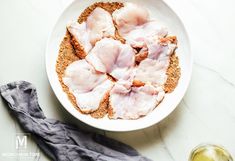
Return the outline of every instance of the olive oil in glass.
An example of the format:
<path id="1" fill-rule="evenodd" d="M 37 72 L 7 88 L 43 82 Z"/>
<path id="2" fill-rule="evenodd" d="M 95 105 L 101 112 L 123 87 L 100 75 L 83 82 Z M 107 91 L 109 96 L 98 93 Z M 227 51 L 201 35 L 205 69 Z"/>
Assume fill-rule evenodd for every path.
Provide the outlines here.
<path id="1" fill-rule="evenodd" d="M 224 148 L 217 145 L 207 144 L 203 144 L 205 145 L 200 145 L 194 149 L 191 153 L 189 160 L 190 161 L 233 161 L 233 160 L 230 154 Z"/>

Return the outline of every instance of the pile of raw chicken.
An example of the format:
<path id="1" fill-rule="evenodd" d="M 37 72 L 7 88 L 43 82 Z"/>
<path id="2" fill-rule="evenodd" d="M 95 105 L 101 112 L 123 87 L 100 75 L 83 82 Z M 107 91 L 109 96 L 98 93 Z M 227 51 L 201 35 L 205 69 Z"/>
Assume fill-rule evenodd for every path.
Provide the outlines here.
<path id="1" fill-rule="evenodd" d="M 165 95 L 164 88 L 164 84 L 167 80 L 167 76 L 166 72 L 168 68 L 171 55 L 177 47 L 177 41 L 175 36 L 168 36 L 168 32 L 165 27 L 160 26 L 156 20 L 150 20 L 148 11 L 140 6 L 132 3 L 124 3 L 123 7 L 116 10 L 111 14 L 105 10 L 99 7 L 92 11 L 85 22 L 81 23 L 76 22 L 72 22 L 67 25 L 67 29 L 72 36 L 77 54 L 81 59 L 72 63 L 66 68 L 63 80 L 64 84 L 68 87 L 71 93 L 75 96 L 77 105 L 83 113 L 90 113 L 96 111 L 104 100 L 108 100 L 107 107 L 111 112 L 107 115 L 113 119 L 137 119 L 142 116 L 146 115 L 150 112 L 161 102 Z M 117 35 L 125 40 L 125 42 L 118 40 Z"/>

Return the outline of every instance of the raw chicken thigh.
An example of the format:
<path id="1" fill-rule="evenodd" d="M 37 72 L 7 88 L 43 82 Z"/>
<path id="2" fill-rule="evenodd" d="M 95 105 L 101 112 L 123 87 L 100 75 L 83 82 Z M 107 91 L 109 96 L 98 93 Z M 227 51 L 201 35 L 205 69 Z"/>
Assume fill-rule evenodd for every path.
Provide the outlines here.
<path id="1" fill-rule="evenodd" d="M 109 38 L 105 38 L 98 42 L 97 42 L 95 46 L 87 56 L 86 59 L 96 70 L 102 73 L 108 73 L 116 79 L 125 79 L 125 77 L 129 75 L 127 74 L 129 73 L 131 68 L 134 67 L 135 61 L 135 54 L 133 49 L 127 44 L 123 44 L 119 41 Z"/>
<path id="2" fill-rule="evenodd" d="M 174 52 L 177 47 L 177 40 L 175 36 L 167 36 L 163 38 L 156 37 L 148 40 L 147 42 L 148 54 L 148 58 L 155 59 L 156 61 L 161 54 L 163 56 L 161 57 L 167 56 L 169 57 L 170 55 L 174 53 Z"/>
<path id="3" fill-rule="evenodd" d="M 78 93 L 87 92 L 93 89 L 93 88 L 107 79 L 108 78 L 104 75 L 96 73 L 96 72 L 93 67 L 84 60 L 79 60 L 72 63 L 66 68 L 65 73 L 63 78 L 63 82 L 68 86 L 69 86 L 70 90 L 78 92 Z"/>
<path id="4" fill-rule="evenodd" d="M 133 47 L 137 47 L 139 48 L 144 46 L 146 39 L 147 39 L 153 36 L 157 36 L 162 37 L 166 36 L 168 32 L 167 32 L 166 28 L 160 26 L 158 22 L 157 21 L 149 20 L 149 15 L 148 11 L 143 8 L 142 7 L 135 4 L 129 3 L 125 3 L 123 8 L 120 9 L 115 11 L 112 15 L 114 20 L 117 25 L 118 30 L 120 35 L 127 41 L 125 42 L 129 44 Z"/>
<path id="5" fill-rule="evenodd" d="M 84 52 L 85 53 L 82 53 L 78 51 L 77 53 L 80 58 L 84 58 L 86 55 L 92 48 L 98 40 L 100 40 L 105 37 L 114 37 L 115 33 L 115 29 L 112 18 L 109 12 L 108 12 L 101 8 L 98 7 L 88 16 L 87 21 L 80 24 L 77 22 L 73 22 L 68 24 L 67 27 L 68 31 L 69 31 L 73 38 L 73 44 L 75 48 L 83 48 Z"/>
<path id="6" fill-rule="evenodd" d="M 112 15 L 115 22 L 117 26 L 119 34 L 122 36 L 126 34 L 132 30 L 137 26 L 141 25 L 145 23 L 149 20 L 149 15 L 148 11 L 140 6 L 136 5 L 137 4 L 130 3 L 126 2 L 128 3 L 124 3 L 124 7 L 123 7 L 118 10 L 114 11 Z"/>
<path id="7" fill-rule="evenodd" d="M 156 86 L 163 86 L 167 79 L 166 71 L 169 65 L 169 59 L 168 57 L 164 57 L 162 58 L 161 58 L 157 61 L 152 59 L 146 58 L 148 59 L 143 60 L 137 68 L 135 78 L 133 79 L 146 83 L 150 83 Z"/>
<path id="8" fill-rule="evenodd" d="M 106 97 L 107 97 L 109 91 L 113 85 L 111 81 L 107 79 L 107 76 L 102 74 L 98 74 L 90 64 L 89 64 L 83 59 L 84 60 L 79 60 L 74 62 L 67 67 L 65 71 L 65 73 L 63 79 L 64 84 L 69 88 L 70 92 L 72 92 L 76 99 L 77 104 L 81 111 L 86 112 L 91 112 L 97 110 L 101 101 Z"/>
<path id="9" fill-rule="evenodd" d="M 87 19 L 87 27 L 89 31 L 90 29 L 89 37 L 91 45 L 94 46 L 97 41 L 100 40 L 105 37 L 114 37 L 115 31 L 115 29 L 111 15 L 108 12 L 101 8 L 97 7 L 91 14 Z"/>
<path id="10" fill-rule="evenodd" d="M 110 92 L 109 106 L 111 107 L 110 117 L 116 119 L 120 118 L 123 119 L 136 119 L 142 116 L 146 115 L 156 107 L 164 97 L 165 93 L 163 89 L 160 87 L 157 88 L 151 85 L 146 85 L 139 87 L 131 87 L 127 81 L 127 84 L 123 83 L 124 82 L 120 83 L 117 82 Z"/>
<path id="11" fill-rule="evenodd" d="M 158 41 L 151 44 L 149 42 L 149 53 L 147 58 L 140 62 L 139 66 L 137 67 L 136 68 L 135 75 L 134 79 L 140 81 L 144 83 L 150 83 L 156 86 L 162 86 L 166 83 L 167 77 L 166 73 L 169 66 L 171 53 L 172 54 L 177 47 L 176 42 L 176 38 L 174 37 L 169 37 L 171 36 L 168 37 L 159 39 Z"/>
<path id="12" fill-rule="evenodd" d="M 74 92 L 74 96 L 76 97 L 76 101 L 78 106 L 84 113 L 88 113 L 92 112 L 96 110 L 100 107 L 103 102 L 107 102 L 109 97 L 109 93 L 111 89 L 113 86 L 113 82 L 108 79 L 102 83 L 98 85 L 90 91 L 88 92 L 80 93 Z M 107 103 L 106 105 L 108 105 Z"/>
<path id="13" fill-rule="evenodd" d="M 165 27 L 161 27 L 157 22 L 158 21 L 150 21 L 140 26 L 136 26 L 135 28 L 125 35 L 123 36 L 125 39 L 127 44 L 129 44 L 133 47 L 136 48 L 141 48 L 147 45 L 147 43 L 149 40 L 150 39 L 157 38 L 161 37 L 159 38 L 165 37 L 168 33 L 167 29 Z"/>

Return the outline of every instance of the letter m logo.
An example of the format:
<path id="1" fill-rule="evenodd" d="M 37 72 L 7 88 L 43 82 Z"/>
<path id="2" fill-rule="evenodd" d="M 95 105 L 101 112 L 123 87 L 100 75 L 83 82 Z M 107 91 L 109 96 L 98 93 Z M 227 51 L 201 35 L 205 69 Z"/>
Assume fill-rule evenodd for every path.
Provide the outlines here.
<path id="1" fill-rule="evenodd" d="M 27 147 L 27 135 L 29 134 L 17 134 L 16 137 L 15 142 L 16 140 L 16 144 L 14 145 L 16 145 L 16 149 L 26 149 Z"/>

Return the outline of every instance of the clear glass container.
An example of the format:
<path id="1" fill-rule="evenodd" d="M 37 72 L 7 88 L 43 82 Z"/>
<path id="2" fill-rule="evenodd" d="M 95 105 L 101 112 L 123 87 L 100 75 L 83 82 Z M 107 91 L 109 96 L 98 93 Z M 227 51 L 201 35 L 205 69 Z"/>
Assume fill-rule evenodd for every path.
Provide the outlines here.
<path id="1" fill-rule="evenodd" d="M 233 161 L 232 157 L 227 150 L 225 150 L 222 146 L 210 144 L 201 144 L 192 150 L 191 155 L 190 153 L 189 161 Z"/>

